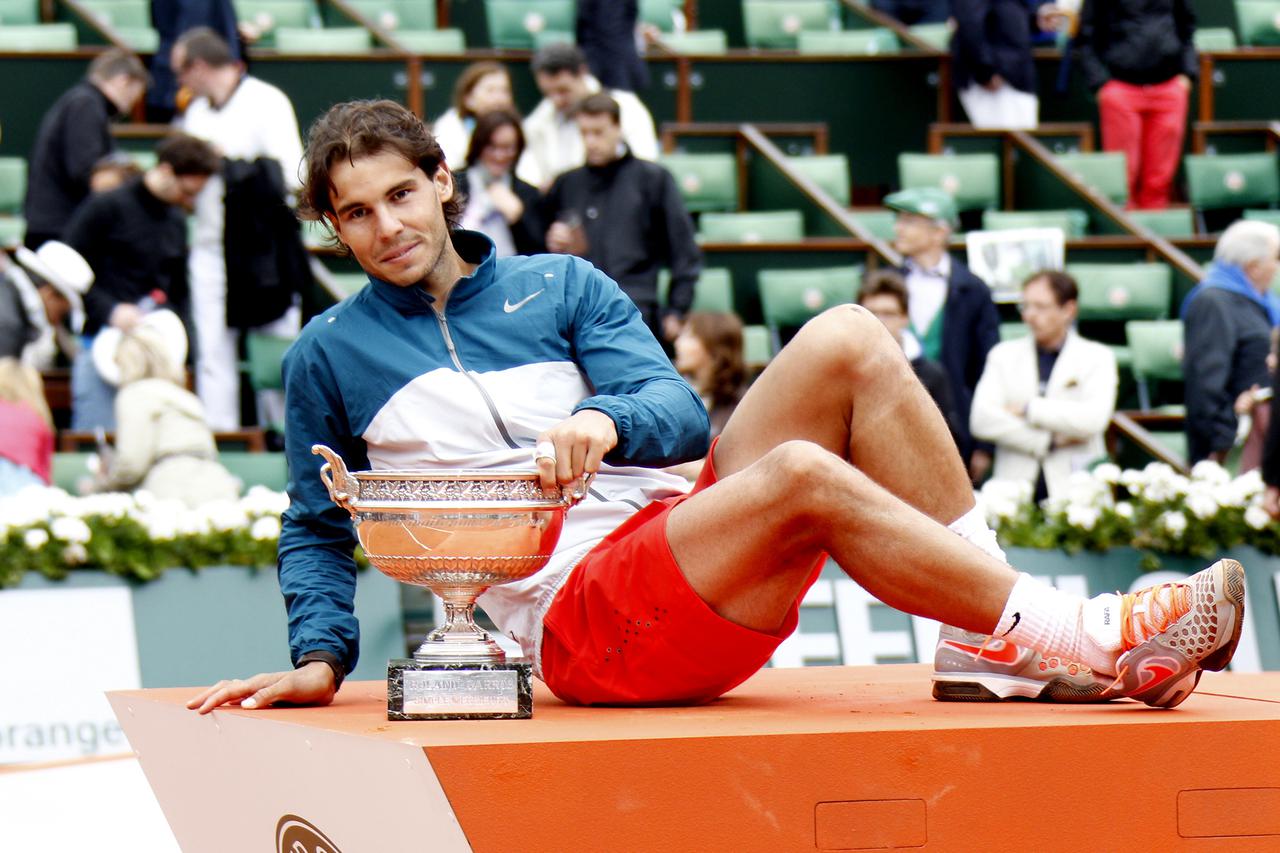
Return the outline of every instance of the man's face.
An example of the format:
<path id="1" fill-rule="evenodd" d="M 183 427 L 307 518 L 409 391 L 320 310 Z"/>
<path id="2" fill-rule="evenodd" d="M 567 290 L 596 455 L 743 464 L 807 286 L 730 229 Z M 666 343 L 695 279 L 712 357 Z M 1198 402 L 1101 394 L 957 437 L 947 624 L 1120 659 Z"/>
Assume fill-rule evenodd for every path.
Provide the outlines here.
<path id="1" fill-rule="evenodd" d="M 1277 272 L 1280 268 L 1280 245 L 1273 246 L 1269 254 L 1246 265 L 1244 269 L 1247 276 L 1257 289 L 1264 292 L 1272 286 Z"/>
<path id="2" fill-rule="evenodd" d="M 519 143 L 516 128 L 511 125 L 503 125 L 493 132 L 488 143 L 480 153 L 479 158 L 480 163 L 494 176 L 500 176 L 509 172 L 515 164 Z"/>
<path id="3" fill-rule="evenodd" d="M 621 128 L 611 115 L 605 114 L 595 115 L 582 113 L 577 116 L 577 122 L 584 144 L 586 163 L 591 166 L 603 166 L 617 159 L 622 136 Z"/>
<path id="4" fill-rule="evenodd" d="M 330 200 L 336 215 L 331 221 L 339 238 L 349 249 L 366 272 L 389 283 L 406 287 L 423 283 L 438 266 L 449 237 L 442 204 L 452 198 L 454 190 L 452 176 L 443 163 L 430 178 L 419 167 L 393 151 L 383 151 L 351 161 L 338 159 L 330 170 Z"/>
<path id="5" fill-rule="evenodd" d="M 903 333 L 909 324 L 909 317 L 897 298 L 887 293 L 880 293 L 864 297 L 861 301 L 862 306 L 876 316 L 893 336 L 895 340 L 901 343 Z"/>
<path id="6" fill-rule="evenodd" d="M 189 212 L 194 209 L 196 197 L 208 182 L 208 176 L 200 175 L 176 175 L 169 163 L 162 163 L 155 166 L 157 179 L 155 183 L 156 195 L 163 201 Z"/>
<path id="7" fill-rule="evenodd" d="M 1055 293 L 1045 278 L 1036 278 L 1024 286 L 1022 296 L 1021 313 L 1024 323 L 1028 326 L 1035 341 L 1040 347 L 1056 347 L 1062 342 L 1075 319 L 1077 306 L 1075 300 L 1059 306 Z"/>
<path id="8" fill-rule="evenodd" d="M 477 116 L 496 109 L 510 109 L 513 105 L 512 95 L 509 78 L 506 73 L 494 72 L 483 76 L 475 84 L 464 100 L 466 107 Z"/>
<path id="9" fill-rule="evenodd" d="M 51 325 L 59 325 L 70 312 L 71 306 L 69 300 L 53 286 L 41 283 L 37 288 L 44 307 L 46 316 Z"/>
<path id="10" fill-rule="evenodd" d="M 175 45 L 171 52 L 170 60 L 172 69 L 180 85 L 190 90 L 197 96 L 209 96 L 207 77 L 208 65 L 198 60 L 188 61 L 184 47 L 180 45 Z"/>
<path id="11" fill-rule="evenodd" d="M 567 71 L 561 71 L 553 74 L 544 72 L 536 73 L 536 83 L 543 96 L 550 100 L 557 110 L 562 113 L 566 112 L 587 94 L 586 83 L 583 74 Z"/>
<path id="12" fill-rule="evenodd" d="M 913 213 L 899 212 L 894 224 L 895 236 L 894 244 L 896 249 L 908 258 L 920 253 L 945 246 L 948 230 L 931 218 Z"/>

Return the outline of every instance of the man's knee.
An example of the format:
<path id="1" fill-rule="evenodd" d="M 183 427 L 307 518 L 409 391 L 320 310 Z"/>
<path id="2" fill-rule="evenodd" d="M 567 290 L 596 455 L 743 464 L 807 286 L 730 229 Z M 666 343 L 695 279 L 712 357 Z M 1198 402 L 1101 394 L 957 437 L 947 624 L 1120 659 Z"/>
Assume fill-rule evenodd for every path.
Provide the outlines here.
<path id="1" fill-rule="evenodd" d="M 843 458 L 814 442 L 803 440 L 790 440 L 777 445 L 762 457 L 758 464 L 764 483 L 781 510 L 805 523 L 812 516 L 826 511 L 834 494 L 847 494 L 851 486 L 856 487 L 857 473 Z"/>
<path id="2" fill-rule="evenodd" d="M 895 373 L 909 368 L 901 347 L 877 318 L 862 306 L 849 304 L 832 307 L 817 316 L 803 327 L 793 342 L 810 350 L 813 354 L 814 369 L 830 372 L 833 379 L 851 378 L 856 382 L 863 379 L 893 377 Z"/>

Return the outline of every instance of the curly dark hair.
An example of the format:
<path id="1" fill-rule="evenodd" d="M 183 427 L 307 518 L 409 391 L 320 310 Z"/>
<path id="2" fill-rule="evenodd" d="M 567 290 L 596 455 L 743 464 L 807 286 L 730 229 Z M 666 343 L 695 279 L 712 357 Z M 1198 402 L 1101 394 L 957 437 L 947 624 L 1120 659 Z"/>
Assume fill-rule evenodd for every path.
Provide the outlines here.
<path id="1" fill-rule="evenodd" d="M 356 100 L 335 105 L 313 123 L 308 132 L 304 162 L 305 174 L 298 204 L 298 217 L 304 220 L 322 222 L 337 241 L 330 217 L 336 216 L 330 197 L 332 186 L 330 174 L 334 164 L 341 159 L 353 164 L 355 159 L 389 151 L 399 154 L 433 178 L 440 168 L 446 168 L 444 154 L 438 142 L 420 119 L 402 105 L 389 100 Z M 450 230 L 458 229 L 464 202 L 461 193 L 455 188 L 453 198 L 443 203 L 443 213 Z"/>

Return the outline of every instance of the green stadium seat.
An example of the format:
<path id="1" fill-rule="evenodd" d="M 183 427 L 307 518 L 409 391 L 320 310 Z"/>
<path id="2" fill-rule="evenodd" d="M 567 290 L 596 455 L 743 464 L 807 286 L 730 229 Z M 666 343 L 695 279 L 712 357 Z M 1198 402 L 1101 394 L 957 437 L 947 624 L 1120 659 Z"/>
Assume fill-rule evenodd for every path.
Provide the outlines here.
<path id="1" fill-rule="evenodd" d="M 749 371 L 757 371 L 766 366 L 772 356 L 770 335 L 768 328 L 762 325 L 745 325 L 743 329 L 744 361 Z"/>
<path id="2" fill-rule="evenodd" d="M 1183 353 L 1183 329 L 1181 320 L 1154 320 L 1150 321 L 1134 320 L 1125 323 L 1126 337 L 1132 360 L 1131 368 L 1137 385 L 1140 408 L 1145 411 L 1151 411 L 1151 395 L 1148 382 L 1152 380 L 1181 381 L 1183 377 L 1182 361 Z"/>
<path id="3" fill-rule="evenodd" d="M 683 33 L 664 33 L 661 37 L 661 41 L 670 51 L 678 54 L 701 55 L 718 55 L 726 53 L 728 49 L 728 42 L 726 33 L 722 30 L 697 30 Z"/>
<path id="4" fill-rule="evenodd" d="M 302 220 L 300 224 L 304 245 L 309 248 L 328 248 L 332 246 L 334 237 L 325 224 L 317 220 Z"/>
<path id="5" fill-rule="evenodd" d="M 242 481 L 244 492 L 256 484 L 276 491 L 285 491 L 288 486 L 288 469 L 285 453 L 272 452 L 223 451 L 218 454 L 219 461 L 228 471 Z"/>
<path id="6" fill-rule="evenodd" d="M 0 216 L 0 249 L 16 249 L 22 242 L 26 231 L 25 219 L 19 216 Z"/>
<path id="7" fill-rule="evenodd" d="M 886 242 L 892 243 L 896 238 L 895 230 L 896 212 L 886 209 L 867 208 L 850 210 L 852 217 L 865 227 L 876 237 Z"/>
<path id="8" fill-rule="evenodd" d="M 851 266 L 807 269 L 761 269 L 758 274 L 759 292 L 763 317 L 772 337 L 775 353 L 780 350 L 782 343 L 781 330 L 797 328 L 829 307 L 854 302 L 861 281 L 861 267 Z"/>
<path id="9" fill-rule="evenodd" d="M 1195 30 L 1193 40 L 1196 50 L 1200 52 L 1219 51 L 1229 51 L 1237 49 L 1238 44 L 1234 30 L 1227 27 L 1213 27 Z"/>
<path id="10" fill-rule="evenodd" d="M 950 26 L 945 23 L 914 24 L 908 28 L 909 32 L 940 51 L 948 51 L 952 34 Z"/>
<path id="11" fill-rule="evenodd" d="M 33 52 L 74 51 L 78 45 L 78 39 L 74 23 L 52 23 L 21 26 L 0 26 L 0 51 L 9 52 Z"/>
<path id="12" fill-rule="evenodd" d="M 789 157 L 787 162 L 797 171 L 814 182 L 839 204 L 846 207 L 850 204 L 851 192 L 850 188 L 851 182 L 848 158 L 846 154 L 830 154 L 826 155 L 805 155 Z"/>
<path id="13" fill-rule="evenodd" d="M 134 51 L 141 54 L 153 53 L 158 50 L 160 42 L 160 36 L 157 30 L 149 26 L 138 27 L 126 26 L 116 26 L 112 28 L 117 36 Z"/>
<path id="14" fill-rule="evenodd" d="M 407 49 L 417 54 L 424 55 L 459 54 L 466 51 L 465 37 L 462 30 L 448 28 L 429 31 L 419 30 L 396 30 L 392 36 Z"/>
<path id="15" fill-rule="evenodd" d="M 576 44 L 576 38 L 575 33 L 568 31 L 544 29 L 533 34 L 533 48 L 535 51 L 554 44 Z"/>
<path id="16" fill-rule="evenodd" d="M 246 367 L 251 386 L 255 391 L 278 390 L 283 388 L 281 369 L 284 353 L 292 344 L 294 339 L 259 333 L 251 332 L 246 335 Z"/>
<path id="17" fill-rule="evenodd" d="M 996 155 L 987 153 L 940 155 L 904 153 L 898 155 L 899 182 L 903 188 L 938 187 L 950 193 L 955 199 L 959 210 L 996 209 L 999 205 L 1000 188 L 999 161 Z"/>
<path id="18" fill-rule="evenodd" d="M 1193 209 L 1186 207 L 1171 207 L 1171 208 L 1147 210 L 1131 210 L 1126 212 L 1133 221 L 1142 225 L 1160 236 L 1167 238 L 1181 238 L 1196 234 Z"/>
<path id="19" fill-rule="evenodd" d="M 362 272 L 356 273 L 331 273 L 331 277 L 341 294 L 342 299 L 353 295 L 369 283 L 368 276 Z"/>
<path id="20" fill-rule="evenodd" d="M 1269 152 L 1210 155 L 1187 155 L 1184 160 L 1191 204 L 1197 210 L 1259 206 L 1274 206 L 1280 199 L 1280 173 L 1277 169 L 1277 156 Z"/>
<path id="21" fill-rule="evenodd" d="M 575 0 L 485 0 L 485 9 L 490 45 L 495 48 L 516 49 L 533 49 L 535 45 L 535 36 L 544 30 L 571 34 L 575 28 Z"/>
<path id="22" fill-rule="evenodd" d="M 732 211 L 738 208 L 738 174 L 736 157 L 727 153 L 674 153 L 662 155 L 660 162 L 673 176 L 689 212 Z"/>
<path id="23" fill-rule="evenodd" d="M 1001 342 L 1020 339 L 1026 337 L 1029 333 L 1029 329 L 1024 322 L 1016 321 L 1009 321 L 1007 322 L 1001 322 L 998 327 L 999 338 Z"/>
<path id="24" fill-rule="evenodd" d="M 39 0 L 0 0 L 0 23 L 7 26 L 14 25 L 34 25 L 40 22 Z"/>
<path id="25" fill-rule="evenodd" d="M 694 298 L 690 310 L 721 313 L 735 313 L 732 279 L 731 272 L 726 268 L 703 268 L 695 288 Z M 670 272 L 664 268 L 659 274 L 658 287 L 660 304 L 666 306 L 670 285 Z"/>
<path id="26" fill-rule="evenodd" d="M 113 29 L 122 28 L 149 28 L 151 24 L 150 5 L 148 0 L 81 0 L 81 5 L 97 20 L 106 27 Z"/>
<path id="27" fill-rule="evenodd" d="M 322 28 L 302 28 L 280 27 L 275 30 L 275 46 L 281 54 L 325 55 L 330 54 L 360 54 L 369 52 L 372 47 L 372 37 L 370 32 L 362 27 Z"/>
<path id="28" fill-rule="evenodd" d="M 436 3 L 419 0 L 348 0 L 348 5 L 369 20 L 369 22 L 385 30 L 398 33 L 404 31 L 435 31 L 437 26 Z M 326 3 L 327 26 L 350 26 L 350 21 L 343 16 L 333 14 L 334 7 Z"/>
<path id="29" fill-rule="evenodd" d="M 641 23 L 650 25 L 655 27 L 665 34 L 675 32 L 677 16 L 683 23 L 684 19 L 684 0 L 640 0 L 638 18 Z"/>
<path id="30" fill-rule="evenodd" d="M 308 0 L 235 0 L 234 5 L 238 21 L 253 26 L 261 33 L 256 45 L 262 47 L 273 47 L 275 43 L 275 31 L 279 28 L 307 28 L 317 24 L 314 5 Z"/>
<path id="31" fill-rule="evenodd" d="M 26 158 L 7 156 L 0 158 L 0 214 L 21 214 L 26 192 L 28 168 Z"/>
<path id="32" fill-rule="evenodd" d="M 154 150 L 131 150 L 123 152 L 138 166 L 138 168 L 144 171 L 153 167 L 157 164 L 158 158 Z"/>
<path id="33" fill-rule="evenodd" d="M 1250 46 L 1273 46 L 1280 45 L 1280 0 L 1236 0 L 1235 7 L 1241 43 Z"/>
<path id="34" fill-rule="evenodd" d="M 1169 317 L 1172 295 L 1172 271 L 1165 263 L 1068 263 L 1065 269 L 1078 283 L 1080 292 L 1078 304 L 1080 320 L 1161 320 Z"/>
<path id="35" fill-rule="evenodd" d="M 1280 210 L 1265 210 L 1251 209 L 1243 211 L 1243 218 L 1249 220 L 1264 221 L 1280 227 Z"/>
<path id="36" fill-rule="evenodd" d="M 884 28 L 870 28 L 857 30 L 803 30 L 797 34 L 796 43 L 798 53 L 806 54 L 849 55 L 872 55 L 897 53 L 899 46 L 898 38 L 891 29 Z"/>
<path id="37" fill-rule="evenodd" d="M 77 494 L 80 481 L 92 477 L 88 464 L 89 457 L 95 454 L 86 450 L 85 452 L 54 452 L 53 457 L 51 475 L 52 485 L 72 494 Z"/>
<path id="38" fill-rule="evenodd" d="M 832 9 L 826 0 L 743 0 L 742 9 L 747 46 L 761 48 L 796 48 L 798 35 L 801 31 L 828 30 L 832 27 Z"/>
<path id="39" fill-rule="evenodd" d="M 728 213 L 707 212 L 700 216 L 698 236 L 704 241 L 750 243 L 771 242 L 790 242 L 802 240 L 804 236 L 804 225 L 802 213 L 797 210 L 777 210 Z"/>
<path id="40" fill-rule="evenodd" d="M 1124 152 L 1072 152 L 1055 155 L 1058 163 L 1078 180 L 1101 193 L 1114 203 L 1123 206 L 1128 202 L 1128 185 L 1126 159 Z"/>
<path id="41" fill-rule="evenodd" d="M 1058 228 L 1063 231 L 1067 239 L 1082 238 L 1087 230 L 1088 216 L 1085 211 L 1077 209 L 1055 210 L 1002 211 L 987 210 L 982 213 L 982 229 L 987 230 L 1004 230 L 1028 228 Z"/>

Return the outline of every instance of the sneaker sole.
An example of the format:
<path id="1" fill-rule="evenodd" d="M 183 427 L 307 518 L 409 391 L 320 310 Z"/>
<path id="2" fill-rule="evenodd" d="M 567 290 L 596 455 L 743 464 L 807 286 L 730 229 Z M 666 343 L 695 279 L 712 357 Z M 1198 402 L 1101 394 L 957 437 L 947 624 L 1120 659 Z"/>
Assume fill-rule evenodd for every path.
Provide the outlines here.
<path id="1" fill-rule="evenodd" d="M 987 702 L 1014 701 L 1018 700 L 1063 703 L 1088 703 L 1108 701 L 1116 696 L 1107 694 L 1107 688 L 1101 684 L 1084 687 L 1058 679 L 1047 681 L 1014 677 L 981 676 L 976 678 L 971 674 L 950 676 L 934 674 L 932 692 L 934 699 L 941 701 Z"/>

